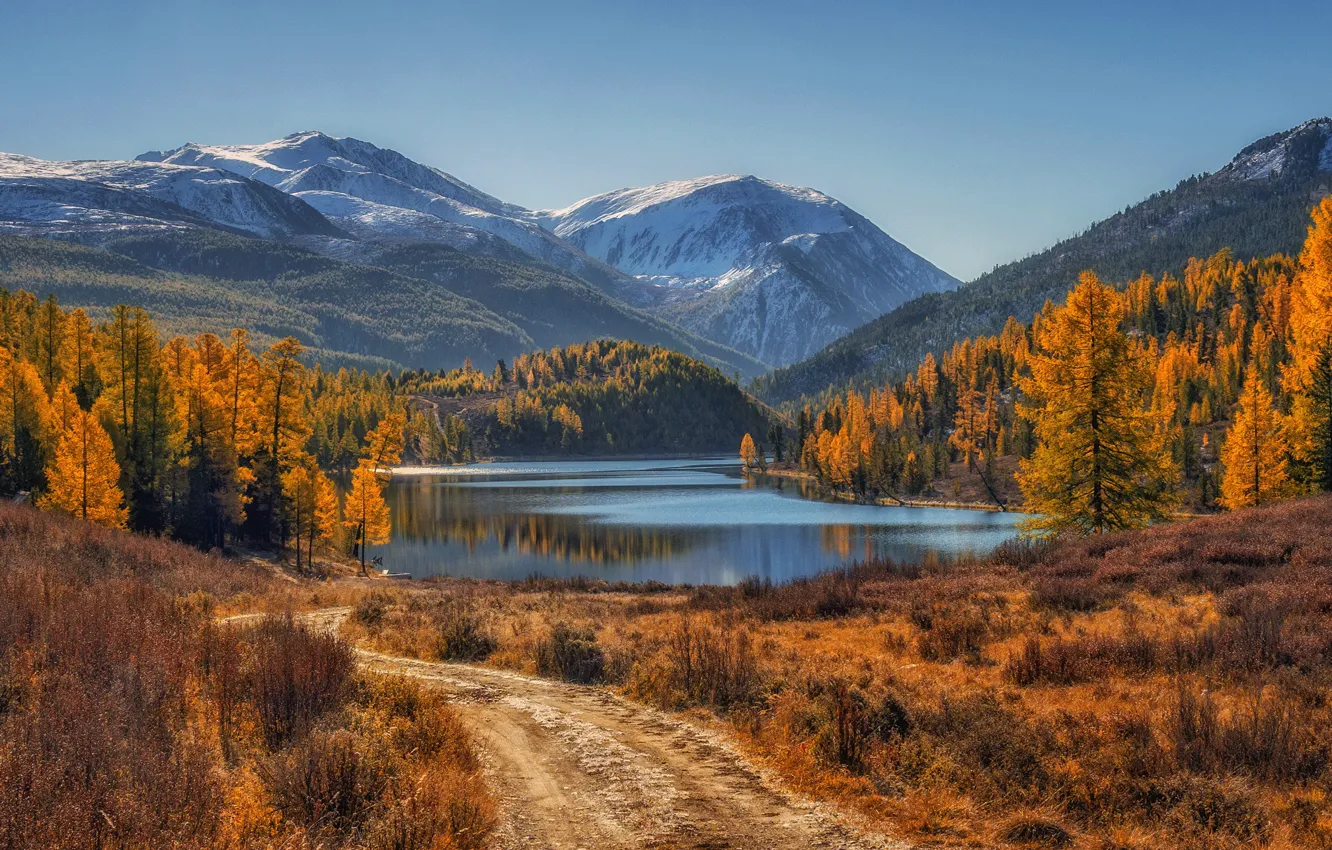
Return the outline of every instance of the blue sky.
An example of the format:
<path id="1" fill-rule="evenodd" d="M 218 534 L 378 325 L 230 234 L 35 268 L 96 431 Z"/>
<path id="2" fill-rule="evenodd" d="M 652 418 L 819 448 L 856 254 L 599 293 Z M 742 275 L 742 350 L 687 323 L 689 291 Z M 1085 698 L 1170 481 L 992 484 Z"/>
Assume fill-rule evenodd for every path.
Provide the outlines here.
<path id="1" fill-rule="evenodd" d="M 1332 111 L 1327 33 L 1332 31 L 1332 3 L 1143 3 L 635 2 L 194 2 L 2 0 L 0 9 L 0 150 L 51 158 L 121 158 L 186 142 L 255 143 L 309 128 L 362 138 L 442 168 L 506 200 L 532 207 L 562 206 L 600 191 L 710 173 L 750 173 L 823 190 L 852 205 L 906 245 L 962 279 L 1039 249 L 1194 172 L 1218 169 L 1247 142 Z"/>

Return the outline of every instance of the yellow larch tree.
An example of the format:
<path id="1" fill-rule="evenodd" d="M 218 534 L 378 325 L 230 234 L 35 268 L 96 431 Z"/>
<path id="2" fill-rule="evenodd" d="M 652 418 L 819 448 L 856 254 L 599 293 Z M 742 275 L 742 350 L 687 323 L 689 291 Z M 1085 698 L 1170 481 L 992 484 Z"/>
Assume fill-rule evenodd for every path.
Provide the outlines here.
<path id="1" fill-rule="evenodd" d="M 287 521 L 295 542 L 295 563 L 297 571 L 302 571 L 301 551 L 303 543 L 313 517 L 315 496 L 311 463 L 303 462 L 294 465 L 282 475 L 282 486 L 287 512 Z"/>
<path id="2" fill-rule="evenodd" d="M 55 443 L 51 428 L 52 419 L 49 400 L 36 367 L 30 362 L 12 354 L 8 349 L 0 347 L 0 453 L 3 457 L 4 472 L 10 486 L 17 490 L 29 490 L 40 486 L 41 471 L 47 461 L 42 448 Z"/>
<path id="3" fill-rule="evenodd" d="M 366 463 L 360 463 L 352 474 L 352 485 L 346 499 L 344 514 L 344 523 L 348 529 L 360 561 L 360 573 L 366 575 L 366 551 L 369 545 L 377 545 L 389 542 L 391 531 L 390 512 L 384 498 L 384 485 L 375 469 Z"/>
<path id="4" fill-rule="evenodd" d="M 38 502 L 40 506 L 69 514 L 88 522 L 115 528 L 124 528 L 128 516 L 119 482 L 120 471 L 111 439 L 93 414 L 79 409 L 73 416 L 57 445 L 54 458 L 47 470 L 48 489 Z"/>
<path id="5" fill-rule="evenodd" d="M 957 408 L 954 419 L 954 429 L 949 438 L 950 444 L 961 452 L 969 470 L 975 470 L 975 457 L 981 449 L 981 432 L 984 419 L 981 392 L 973 386 L 968 385 L 957 389 Z"/>
<path id="6" fill-rule="evenodd" d="M 63 369 L 66 359 L 63 353 L 68 329 L 67 318 L 60 308 L 55 295 L 51 293 L 39 306 L 35 317 L 34 328 L 35 355 L 34 360 L 44 385 L 48 391 L 52 391 L 63 376 Z"/>
<path id="7" fill-rule="evenodd" d="M 757 449 L 754 441 L 752 437 L 749 433 L 745 433 L 742 438 L 739 453 L 740 458 L 745 468 L 748 469 L 755 467 L 757 463 Z"/>
<path id="8" fill-rule="evenodd" d="M 318 542 L 332 547 L 339 516 L 339 506 L 334 484 L 324 472 L 316 468 L 313 472 L 312 479 L 314 495 L 313 512 L 307 528 L 307 561 L 309 566 L 313 568 L 312 556 Z"/>
<path id="9" fill-rule="evenodd" d="M 295 541 L 296 568 L 301 571 L 301 553 L 304 546 L 306 572 L 313 572 L 313 553 L 318 542 L 331 543 L 337 517 L 336 493 L 331 481 L 318 467 L 313 458 L 307 456 L 285 473 L 283 479 L 283 490 L 287 503 L 289 525 Z"/>
<path id="10" fill-rule="evenodd" d="M 1330 195 L 1314 208 L 1307 238 L 1299 259 L 1299 266 L 1291 298 L 1289 361 L 1282 375 L 1285 389 L 1294 395 L 1291 408 L 1290 433 L 1292 452 L 1310 481 L 1323 489 L 1332 489 L 1332 387 L 1324 373 L 1332 350 L 1332 199 Z"/>
<path id="11" fill-rule="evenodd" d="M 230 439 L 242 456 L 252 455 L 259 438 L 256 388 L 259 380 L 259 362 L 249 350 L 249 333 L 243 329 L 235 328 L 230 335 L 225 375 L 228 385 L 222 392 L 228 403 Z"/>
<path id="12" fill-rule="evenodd" d="M 82 308 L 76 308 L 69 313 L 66 320 L 65 343 L 61 350 L 64 358 L 63 372 L 81 403 L 89 403 L 89 387 L 96 382 L 96 369 L 94 363 L 94 335 L 91 321 Z"/>
<path id="13" fill-rule="evenodd" d="M 1290 496 L 1291 481 L 1288 469 L 1289 448 L 1279 414 L 1273 407 L 1272 395 L 1255 366 L 1250 365 L 1235 412 L 1233 424 L 1227 432 L 1220 456 L 1225 469 L 1222 482 L 1220 503 L 1230 510 L 1266 504 Z"/>
<path id="14" fill-rule="evenodd" d="M 404 446 L 404 438 L 406 419 L 404 413 L 396 412 L 385 417 L 366 437 L 365 447 L 361 459 L 377 470 L 386 470 L 399 464 Z"/>
<path id="15" fill-rule="evenodd" d="M 1025 397 L 1018 412 L 1033 423 L 1040 443 L 1030 459 L 1023 459 L 1018 477 L 1031 518 L 1025 525 L 1029 532 L 1052 534 L 1088 534 L 1138 527 L 1164 517 L 1176 502 L 1175 488 L 1180 475 L 1146 406 L 1151 375 L 1144 355 L 1121 328 L 1124 312 L 1121 295 L 1086 271 L 1062 307 L 1052 309 L 1041 318 L 1030 363 L 1031 376 L 1019 378 L 1018 386 Z"/>
<path id="16" fill-rule="evenodd" d="M 247 524 L 254 538 L 275 543 L 282 542 L 281 517 L 283 510 L 282 476 L 302 454 L 304 445 L 312 430 L 306 411 L 307 391 L 304 366 L 299 359 L 304 347 L 295 338 L 287 337 L 264 352 L 259 365 L 258 422 L 254 466 L 255 479 L 254 494 L 247 512 Z M 244 422 L 237 425 L 237 434 L 242 431 Z"/>
<path id="17" fill-rule="evenodd" d="M 49 422 L 47 429 L 53 449 L 66 430 L 72 426 L 75 414 L 81 410 L 76 397 L 68 381 L 62 378 L 53 390 L 48 408 L 49 416 Z"/>

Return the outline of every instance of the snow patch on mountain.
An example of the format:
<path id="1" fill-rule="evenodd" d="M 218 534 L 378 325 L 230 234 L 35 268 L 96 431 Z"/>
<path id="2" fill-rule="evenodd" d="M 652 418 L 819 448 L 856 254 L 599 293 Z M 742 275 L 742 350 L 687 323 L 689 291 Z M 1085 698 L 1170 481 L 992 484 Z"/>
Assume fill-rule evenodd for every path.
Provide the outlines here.
<path id="1" fill-rule="evenodd" d="M 844 231 L 850 227 L 842 214 L 844 207 L 830 197 L 810 189 L 786 186 L 751 176 L 719 175 L 612 192 L 589 198 L 561 210 L 538 211 L 532 216 L 559 236 L 628 273 L 688 282 L 723 276 L 757 245 L 780 241 L 793 235 Z"/>
<path id="2" fill-rule="evenodd" d="M 748 175 L 717 175 L 601 194 L 562 209 L 537 211 L 531 216 L 564 240 L 642 280 L 668 286 L 673 291 L 667 314 L 691 329 L 776 365 L 793 362 L 847 331 L 919 295 L 955 288 L 959 282 L 901 245 L 846 205 L 816 190 L 786 185 Z"/>
<path id="3" fill-rule="evenodd" d="M 188 144 L 173 150 L 141 154 L 139 161 L 200 165 L 223 169 L 264 182 L 303 200 L 343 228 L 364 238 L 429 241 L 497 256 L 507 255 L 511 245 L 535 258 L 585 278 L 613 294 L 644 304 L 649 290 L 572 247 L 531 220 L 527 210 L 492 197 L 445 172 L 415 162 L 400 154 L 357 139 L 332 137 L 312 130 L 263 144 L 223 146 Z M 499 239 L 487 239 L 482 232 Z"/>
<path id="4" fill-rule="evenodd" d="M 109 226 L 170 225 L 217 226 L 272 238 L 305 235 L 339 236 L 339 231 L 307 204 L 280 191 L 221 169 L 162 164 L 115 161 L 87 161 L 55 162 L 14 154 L 0 154 L 0 180 L 7 202 L 0 206 L 0 217 L 33 222 L 80 221 Z"/>
<path id="5" fill-rule="evenodd" d="M 1317 166 L 1320 170 L 1332 171 L 1332 118 L 1311 119 L 1288 131 L 1270 136 L 1244 149 L 1224 168 L 1217 174 L 1219 178 L 1245 181 L 1258 180 L 1281 175 L 1291 161 L 1294 145 L 1312 135 L 1318 137 L 1310 141 L 1319 149 Z M 1303 158 L 1310 150 L 1303 147 L 1300 162 L 1306 162 Z"/>

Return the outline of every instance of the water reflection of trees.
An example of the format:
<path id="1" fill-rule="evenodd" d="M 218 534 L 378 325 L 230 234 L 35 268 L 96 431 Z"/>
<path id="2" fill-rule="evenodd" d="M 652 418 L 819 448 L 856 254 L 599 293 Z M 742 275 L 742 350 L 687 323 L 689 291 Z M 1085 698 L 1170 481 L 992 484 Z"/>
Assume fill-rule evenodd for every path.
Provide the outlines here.
<path id="1" fill-rule="evenodd" d="M 461 544 L 470 552 L 493 542 L 502 551 L 589 563 L 632 563 L 647 560 L 665 560 L 685 552 L 706 535 L 695 529 L 647 528 L 594 524 L 581 517 L 506 509 L 504 499 L 492 491 L 476 488 L 441 486 L 435 482 L 405 483 L 391 488 L 387 494 L 393 515 L 395 539 L 416 543 Z M 560 492 L 552 489 L 552 498 Z"/>
<path id="2" fill-rule="evenodd" d="M 718 571 L 731 575 L 762 574 L 781 580 L 858 560 L 886 557 L 913 563 L 932 551 L 970 550 L 969 541 L 989 538 L 982 548 L 989 548 L 1012 531 L 942 525 L 934 529 L 849 524 L 686 526 L 647 526 L 601 524 L 584 516 L 540 512 L 563 499 L 583 500 L 593 487 L 475 487 L 433 477 L 396 480 L 387 493 L 394 519 L 394 540 L 413 550 L 426 572 L 460 559 L 495 565 L 495 554 L 529 569 L 541 569 L 541 561 L 572 563 L 607 567 L 658 564 L 673 570 L 685 565 L 699 574 L 673 573 L 673 581 L 713 580 Z M 770 480 L 751 484 L 800 492 L 804 481 Z"/>

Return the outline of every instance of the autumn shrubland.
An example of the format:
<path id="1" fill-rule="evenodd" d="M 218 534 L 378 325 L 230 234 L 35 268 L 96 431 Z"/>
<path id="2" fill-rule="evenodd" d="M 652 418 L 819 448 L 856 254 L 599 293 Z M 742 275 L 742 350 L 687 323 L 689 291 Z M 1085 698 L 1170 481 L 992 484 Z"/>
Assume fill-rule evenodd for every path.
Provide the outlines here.
<path id="1" fill-rule="evenodd" d="M 748 749 L 804 793 L 831 799 L 887 830 L 927 846 L 1032 846 L 1106 848 L 1332 847 L 1332 788 L 1328 787 L 1332 710 L 1326 699 L 1332 675 L 1332 497 L 1320 497 L 1137 531 L 1061 541 L 1016 541 L 983 559 L 905 565 L 873 561 L 780 586 L 752 579 L 734 587 L 636 589 L 589 580 L 502 584 L 456 580 L 380 593 L 360 603 L 345 627 L 347 635 L 386 651 L 432 659 L 469 659 L 571 681 L 604 683 L 635 699 L 727 727 Z"/>
<path id="2" fill-rule="evenodd" d="M 320 606 L 339 601 L 345 591 L 327 585 L 276 580 L 265 566 L 201 553 L 175 543 L 118 532 L 12 505 L 0 505 L 0 789 L 0 846 L 15 848 L 106 847 L 278 847 L 479 848 L 495 818 L 466 734 L 440 696 L 408 682 L 359 674 L 348 644 L 280 612 L 228 622 L 218 618 L 224 611 Z"/>

